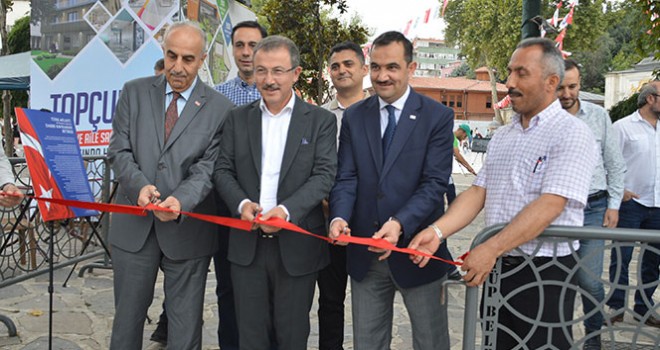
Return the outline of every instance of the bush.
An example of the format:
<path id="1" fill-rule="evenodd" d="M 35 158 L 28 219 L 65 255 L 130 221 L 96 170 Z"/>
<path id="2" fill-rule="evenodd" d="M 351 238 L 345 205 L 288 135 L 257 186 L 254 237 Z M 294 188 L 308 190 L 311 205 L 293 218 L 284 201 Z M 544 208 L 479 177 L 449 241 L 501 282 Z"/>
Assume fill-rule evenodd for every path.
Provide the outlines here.
<path id="1" fill-rule="evenodd" d="M 52 79 L 54 79 L 68 63 L 68 60 L 67 62 L 57 63 L 52 65 L 48 70 L 47 75 Z"/>
<path id="2" fill-rule="evenodd" d="M 637 99 L 639 94 L 637 92 L 631 96 L 619 102 L 612 107 L 609 114 L 611 119 L 613 123 L 620 119 L 621 119 L 633 113 L 637 110 Z"/>

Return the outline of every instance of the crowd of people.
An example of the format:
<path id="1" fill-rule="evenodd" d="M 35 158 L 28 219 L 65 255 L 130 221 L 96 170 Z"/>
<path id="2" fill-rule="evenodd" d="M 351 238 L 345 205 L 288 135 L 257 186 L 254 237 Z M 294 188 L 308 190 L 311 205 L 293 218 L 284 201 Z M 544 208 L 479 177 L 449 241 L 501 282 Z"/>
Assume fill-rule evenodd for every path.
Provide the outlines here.
<path id="1" fill-rule="evenodd" d="M 501 231 L 471 251 L 458 272 L 468 286 L 482 286 L 500 257 L 504 272 L 513 272 L 501 281 L 501 294 L 520 293 L 498 312 L 497 349 L 511 349 L 524 339 L 528 348 L 572 348 L 571 326 L 536 327 L 525 320 L 543 304 L 541 320 L 550 323 L 573 319 L 575 290 L 555 282 L 574 280 L 590 297 L 583 296 L 586 335 L 585 349 L 600 349 L 600 327 L 624 320 L 625 289 L 617 289 L 607 301 L 613 316 L 590 312 L 605 299 L 602 282 L 604 241 L 584 240 L 558 244 L 537 239 L 548 225 L 622 227 L 660 230 L 660 135 L 657 124 L 660 113 L 660 82 L 650 82 L 639 92 L 638 111 L 612 125 L 605 109 L 579 99 L 580 69 L 574 61 L 564 59 L 552 41 L 535 37 L 521 41 L 510 58 L 507 86 L 515 117 L 492 136 L 484 165 L 478 173 L 460 155 L 457 143 L 473 133 L 466 124 L 454 129 L 453 110 L 413 90 L 408 83 L 418 64 L 412 60 L 412 44 L 401 32 L 386 32 L 374 39 L 367 66 L 361 47 L 351 42 L 338 43 L 331 51 L 327 62 L 336 97 L 320 108 L 298 97 L 293 87 L 302 71 L 298 46 L 286 37 L 268 34 L 258 22 L 248 21 L 235 24 L 230 37 L 238 76 L 213 89 L 197 76 L 206 56 L 206 35 L 195 22 L 178 22 L 169 27 L 163 37 L 163 61 L 155 66 L 155 75 L 126 82 L 116 108 L 108 154 L 118 185 L 117 204 L 156 205 L 169 211 L 151 211 L 146 217 L 113 214 L 109 232 L 114 273 L 115 310 L 110 349 L 141 349 L 145 322 L 159 270 L 164 273 L 165 308 L 152 338 L 174 349 L 201 349 L 205 284 L 211 259 L 215 267 L 219 324 L 218 340 L 222 350 L 306 349 L 310 330 L 309 314 L 317 284 L 319 289 L 319 349 L 343 349 L 346 288 L 350 280 L 354 349 L 388 349 L 391 344 L 394 293 L 400 292 L 412 324 L 412 349 L 449 349 L 447 305 L 439 300 L 443 283 L 455 270 L 450 265 L 420 256 L 409 256 L 374 247 L 334 244 L 254 220 L 284 219 L 316 235 L 337 240 L 341 234 L 381 239 L 399 247 L 408 247 L 451 260 L 445 240 L 473 221 L 483 208 L 487 225 L 506 223 Z M 641 253 L 641 280 L 647 287 L 635 293 L 635 319 L 650 326 L 660 327 L 653 299 L 660 261 L 658 243 Z M 252 232 L 243 232 L 184 217 L 179 211 L 234 217 L 253 222 Z M 634 252 L 628 249 L 612 249 L 609 279 L 620 287 L 628 284 L 628 265 Z M 0 151 L 0 206 L 16 205 L 20 192 L 6 175 L 4 154 Z M 476 177 L 473 185 L 457 196 L 450 178 L 454 156 Z M 538 274 L 529 266 L 518 268 L 529 256 L 536 267 L 558 262 Z M 567 275 L 576 264 L 576 249 L 582 264 L 578 276 Z M 363 77 L 370 75 L 374 95 L 363 90 Z M 518 292 L 518 286 L 544 281 L 541 287 Z M 451 203 L 445 213 L 445 193 Z"/>

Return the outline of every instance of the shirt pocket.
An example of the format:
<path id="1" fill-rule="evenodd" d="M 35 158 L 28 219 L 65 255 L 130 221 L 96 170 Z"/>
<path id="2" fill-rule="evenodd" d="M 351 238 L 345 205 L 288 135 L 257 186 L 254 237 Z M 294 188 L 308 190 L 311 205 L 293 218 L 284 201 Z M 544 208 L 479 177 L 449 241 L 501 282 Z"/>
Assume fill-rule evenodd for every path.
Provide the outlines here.
<path id="1" fill-rule="evenodd" d="M 648 138 L 644 135 L 629 135 L 629 141 L 626 148 L 629 148 L 630 155 L 640 155 L 647 154 L 648 150 Z"/>

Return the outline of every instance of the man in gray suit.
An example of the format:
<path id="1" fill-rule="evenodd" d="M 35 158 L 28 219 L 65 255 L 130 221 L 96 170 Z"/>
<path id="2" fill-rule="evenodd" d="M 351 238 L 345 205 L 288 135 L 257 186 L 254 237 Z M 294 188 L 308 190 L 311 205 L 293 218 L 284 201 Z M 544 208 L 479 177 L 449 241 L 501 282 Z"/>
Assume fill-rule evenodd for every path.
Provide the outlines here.
<path id="1" fill-rule="evenodd" d="M 332 113 L 307 103 L 296 97 L 292 88 L 301 71 L 299 52 L 292 40 L 279 36 L 271 36 L 260 41 L 254 49 L 255 82 L 263 98 L 250 104 L 239 107 L 230 112 L 224 125 L 219 157 L 214 177 L 217 189 L 231 210 L 242 219 L 252 221 L 261 213 L 264 220 L 274 217 L 279 217 L 321 236 L 325 236 L 326 232 L 322 201 L 329 193 L 336 170 L 336 118 Z M 307 339 L 310 329 L 309 318 L 317 272 L 329 263 L 327 243 L 316 238 L 266 225 L 255 225 L 253 232 L 234 232 L 230 233 L 228 258 L 232 265 L 231 270 L 236 306 L 240 349 L 261 350 L 269 348 L 273 333 L 279 349 L 295 350 L 307 349 Z"/>
<path id="2" fill-rule="evenodd" d="M 211 176 L 218 152 L 221 125 L 227 112 L 232 106 L 231 102 L 199 79 L 197 73 L 205 58 L 205 35 L 195 23 L 181 22 L 170 26 L 164 35 L 165 75 L 142 78 L 127 82 L 122 90 L 113 121 L 113 130 L 108 155 L 119 185 L 117 203 L 145 206 L 151 202 L 176 212 L 153 212 L 144 217 L 113 214 L 109 239 L 112 246 L 114 277 L 115 313 L 110 349 L 141 349 L 144 321 L 153 296 L 154 286 L 159 266 L 164 271 L 166 301 L 168 313 L 168 347 L 174 349 L 200 349 L 204 290 L 210 258 L 217 248 L 217 229 L 213 224 L 183 218 L 175 211 L 192 211 L 197 213 L 214 214 L 215 208 L 212 193 Z"/>

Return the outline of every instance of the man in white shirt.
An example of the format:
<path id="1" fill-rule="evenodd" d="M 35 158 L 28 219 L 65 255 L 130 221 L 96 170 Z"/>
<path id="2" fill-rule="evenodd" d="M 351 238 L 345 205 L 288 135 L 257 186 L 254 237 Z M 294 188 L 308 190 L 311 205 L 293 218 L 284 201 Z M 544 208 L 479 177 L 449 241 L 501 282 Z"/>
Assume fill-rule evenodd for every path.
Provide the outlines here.
<path id="1" fill-rule="evenodd" d="M 638 97 L 638 111 L 614 123 L 613 128 L 618 138 L 627 170 L 625 177 L 625 189 L 619 213 L 618 227 L 627 228 L 660 230 L 660 142 L 660 131 L 658 123 L 660 116 L 660 81 L 654 81 L 643 86 Z M 634 318 L 652 327 L 660 328 L 660 321 L 657 311 L 653 312 L 654 306 L 653 295 L 658 283 L 660 262 L 660 243 L 650 243 L 650 249 L 645 250 L 641 257 L 641 282 L 650 287 L 635 293 Z M 616 286 L 628 286 L 628 266 L 632 256 L 633 246 L 620 247 L 620 255 L 616 248 L 612 248 L 609 272 L 611 282 L 615 282 L 617 276 Z M 617 310 L 610 320 L 611 323 L 623 321 L 623 313 L 626 293 L 624 289 L 615 289 L 607 303 L 612 309 Z"/>
<path id="2" fill-rule="evenodd" d="M 623 186 L 625 166 L 616 135 L 613 131 L 609 115 L 604 108 L 579 98 L 580 86 L 580 69 L 575 61 L 568 58 L 565 62 L 565 76 L 557 92 L 562 108 L 586 123 L 598 141 L 600 155 L 590 187 L 588 201 L 584 211 L 584 226 L 590 226 L 616 228 L 618 220 L 618 211 L 623 193 Z M 584 314 L 594 315 L 584 320 L 585 332 L 587 337 L 584 346 L 585 350 L 601 349 L 600 329 L 603 323 L 603 313 L 593 311 L 596 306 L 594 302 L 599 303 L 604 300 L 604 289 L 600 277 L 603 272 L 603 265 L 604 239 L 582 239 L 578 252 L 581 262 L 581 267 L 578 271 L 578 284 L 581 289 Z"/>
<path id="3" fill-rule="evenodd" d="M 304 102 L 294 94 L 293 87 L 301 72 L 299 51 L 291 40 L 281 36 L 270 36 L 260 41 L 254 49 L 255 80 L 262 99 L 233 109 L 224 125 L 219 155 L 214 178 L 217 190 L 232 211 L 243 220 L 253 221 L 261 213 L 263 220 L 278 218 L 286 220 L 320 236 L 326 236 L 326 224 L 322 208 L 322 200 L 328 196 L 336 170 L 336 118 L 332 113 Z M 310 329 L 309 317 L 317 274 L 329 261 L 327 243 L 319 239 L 264 224 L 255 226 L 252 232 L 244 232 L 232 229 L 229 239 L 228 259 L 231 263 L 240 348 L 244 350 L 265 350 L 276 340 L 279 349 L 305 350 Z"/>
<path id="4" fill-rule="evenodd" d="M 573 345 L 570 321 L 573 317 L 575 294 L 574 289 L 565 287 L 567 282 L 573 282 L 569 272 L 576 264 L 573 253 L 579 246 L 578 241 L 554 243 L 537 239 L 543 230 L 551 224 L 574 226 L 582 226 L 584 208 L 587 202 L 588 191 L 597 158 L 596 145 L 592 133 L 585 124 L 562 109 L 555 93 L 564 76 L 564 61 L 554 42 L 540 38 L 530 38 L 519 43 L 508 65 L 509 74 L 507 85 L 515 113 L 511 124 L 501 127 L 489 143 L 488 156 L 473 185 L 459 195 L 443 216 L 415 237 L 408 247 L 434 253 L 443 240 L 468 225 L 484 208 L 486 225 L 507 224 L 504 228 L 471 251 L 461 268 L 465 273 L 464 279 L 469 287 L 482 285 L 491 272 L 499 256 L 502 260 L 499 291 L 508 305 L 497 310 L 497 321 L 493 325 L 497 331 L 497 349 L 512 349 L 519 345 L 518 336 L 529 349 L 549 348 L 568 349 Z M 429 259 L 412 255 L 412 261 L 424 267 Z M 536 320 L 534 325 L 528 319 Z"/>

